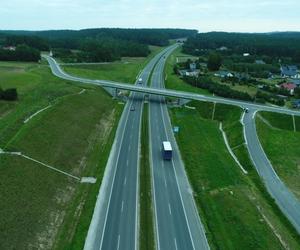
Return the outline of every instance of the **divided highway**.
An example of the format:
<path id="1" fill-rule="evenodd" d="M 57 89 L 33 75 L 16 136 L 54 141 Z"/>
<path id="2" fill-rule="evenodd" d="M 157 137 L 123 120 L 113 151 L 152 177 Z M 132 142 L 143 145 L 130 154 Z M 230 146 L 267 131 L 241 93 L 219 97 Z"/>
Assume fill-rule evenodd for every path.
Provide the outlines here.
<path id="1" fill-rule="evenodd" d="M 166 250 L 173 249 L 175 250 L 210 249 L 206 238 L 204 229 L 201 223 L 194 201 L 191 187 L 190 187 L 173 133 L 166 104 L 164 98 L 160 96 L 153 96 L 151 95 L 149 99 L 149 123 L 150 159 L 150 163 L 152 171 L 152 185 L 155 217 L 156 237 L 156 241 L 157 249 Z M 163 88 L 164 84 L 163 75 L 165 62 L 165 58 L 161 58 L 154 70 L 151 81 L 151 86 L 157 88 Z M 170 161 L 163 160 L 162 153 L 162 141 L 170 141 L 173 148 L 173 159 Z"/>
<path id="2" fill-rule="evenodd" d="M 281 210 L 294 226 L 300 235 L 300 202 L 296 197 L 286 186 L 280 179 L 274 170 L 263 149 L 261 145 L 257 134 L 255 120 L 255 116 L 256 110 L 251 109 L 248 113 L 244 114 L 242 121 L 244 125 L 244 134 L 248 150 L 255 167 L 265 184 L 269 192 L 274 199 Z"/>
<path id="3" fill-rule="evenodd" d="M 251 111 L 243 117 L 245 137 L 249 153 L 256 168 L 271 195 L 275 200 L 279 207 L 295 227 L 300 234 L 300 208 L 299 201 L 279 178 L 273 168 L 266 156 L 260 144 L 255 128 L 254 113 L 257 111 L 268 111 L 300 116 L 299 111 L 278 107 L 263 105 L 213 96 L 207 96 L 180 91 L 168 90 L 163 88 L 163 80 L 162 75 L 164 62 L 161 60 L 157 65 L 154 72 L 151 87 L 125 84 L 108 81 L 83 79 L 71 76 L 63 72 L 54 60 L 48 56 L 44 56 L 48 61 L 54 74 L 59 77 L 69 80 L 74 81 L 98 85 L 105 87 L 129 90 L 135 92 L 139 92 L 150 95 L 150 108 L 149 117 L 151 137 L 151 161 L 153 173 L 153 184 L 155 207 L 157 237 L 157 245 L 158 249 L 170 249 L 166 246 L 171 246 L 180 249 L 204 249 L 208 248 L 205 237 L 199 218 L 195 217 L 195 206 L 190 191 L 178 149 L 173 134 L 163 96 L 175 97 L 185 99 L 220 103 L 238 106 L 243 108 L 247 108 Z M 161 161 L 161 142 L 166 139 L 170 140 L 175 149 L 174 160 L 169 163 Z M 125 243 L 115 234 L 113 239 L 116 239 L 111 248 L 122 244 L 122 249 L 129 249 Z M 133 124 L 137 123 L 134 128 L 140 130 L 140 120 L 138 121 L 130 121 L 129 124 Z M 130 100 L 125 108 L 124 113 L 129 113 L 129 107 L 134 100 Z M 124 121 L 128 119 L 129 115 L 126 119 L 123 114 L 120 124 L 125 127 L 127 126 Z M 133 104 L 138 106 L 137 113 L 141 118 L 141 107 L 137 104 Z M 133 94 L 132 97 L 140 97 L 144 95 Z M 175 221 L 181 221 L 179 223 L 171 224 Z M 197 237 L 193 234 L 198 230 Z M 134 142 L 137 148 L 139 142 Z M 191 208 L 193 211 L 186 211 Z M 156 62 L 160 57 L 156 57 Z M 126 141 L 129 139 L 124 136 Z M 181 216 L 184 212 L 184 218 Z M 135 235 L 135 244 L 137 235 Z"/>
<path id="4" fill-rule="evenodd" d="M 105 249 L 118 250 L 118 249 L 131 250 L 138 249 L 139 199 L 139 169 L 140 141 L 141 121 L 144 99 L 143 94 L 135 93 L 130 95 L 119 123 L 115 141 L 109 159 L 101 187 L 99 193 L 93 217 L 85 244 L 85 249 Z M 150 62 L 142 72 L 140 76 L 143 80 L 143 84 L 146 84 L 152 70 L 154 66 L 162 55 L 171 49 L 168 48 L 156 56 Z"/>

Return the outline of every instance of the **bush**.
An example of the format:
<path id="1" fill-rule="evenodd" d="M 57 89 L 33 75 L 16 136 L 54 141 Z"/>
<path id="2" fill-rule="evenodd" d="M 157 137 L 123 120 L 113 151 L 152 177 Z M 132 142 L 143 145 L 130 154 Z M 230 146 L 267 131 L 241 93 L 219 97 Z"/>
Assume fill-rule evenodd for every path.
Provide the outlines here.
<path id="1" fill-rule="evenodd" d="M 3 91 L 0 87 L 0 99 L 8 101 L 14 101 L 18 99 L 18 97 L 17 90 L 14 88 L 12 88 L 4 90 Z"/>

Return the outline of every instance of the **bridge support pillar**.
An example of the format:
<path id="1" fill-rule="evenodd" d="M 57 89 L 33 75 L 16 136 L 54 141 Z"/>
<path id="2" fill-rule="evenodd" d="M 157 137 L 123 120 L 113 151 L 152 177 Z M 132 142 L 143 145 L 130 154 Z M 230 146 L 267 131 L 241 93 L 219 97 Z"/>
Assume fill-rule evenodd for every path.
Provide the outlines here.
<path id="1" fill-rule="evenodd" d="M 115 98 L 119 97 L 118 96 L 118 88 L 115 88 L 114 95 Z"/>

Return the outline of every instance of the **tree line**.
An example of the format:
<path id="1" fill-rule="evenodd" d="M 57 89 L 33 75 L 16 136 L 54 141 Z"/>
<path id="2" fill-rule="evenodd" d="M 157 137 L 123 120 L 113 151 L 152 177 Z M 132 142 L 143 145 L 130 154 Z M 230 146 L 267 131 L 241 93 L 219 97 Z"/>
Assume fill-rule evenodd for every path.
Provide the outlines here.
<path id="1" fill-rule="evenodd" d="M 33 62 L 38 62 L 36 61 L 40 60 L 40 51 L 36 49 L 23 44 L 24 45 L 18 45 L 15 50 L 10 50 L 0 49 L 0 60 L 3 61 L 21 61 L 28 62 L 26 61 Z"/>
<path id="2" fill-rule="evenodd" d="M 27 53 L 25 57 L 27 61 L 36 61 L 40 59 L 36 55 L 36 51 L 48 51 L 51 47 L 55 52 L 56 56 L 60 56 L 67 61 L 76 62 L 90 62 L 111 61 L 116 60 L 124 56 L 134 57 L 139 56 L 146 56 L 150 53 L 148 45 L 165 46 L 169 44 L 169 39 L 174 39 L 191 36 L 197 33 L 197 30 L 174 29 L 127 29 L 104 28 L 100 29 L 88 29 L 76 31 L 68 30 L 44 31 L 3 31 L 0 35 L 0 47 L 11 46 L 22 46 L 22 52 L 26 47 Z M 18 52 L 14 52 L 3 50 L 0 51 L 0 60 L 13 60 L 17 59 L 21 48 L 17 48 Z M 20 60 L 24 61 L 24 54 Z M 29 48 L 31 53 L 29 53 Z"/>
<path id="3" fill-rule="evenodd" d="M 295 63 L 300 63 L 300 32 L 266 33 L 260 34 L 238 33 L 214 32 L 208 33 L 200 33 L 194 36 L 189 37 L 183 48 L 183 52 L 196 55 L 200 55 L 201 51 L 210 49 L 215 50 L 225 46 L 229 50 L 223 50 L 222 53 L 238 54 L 249 53 L 252 55 L 264 55 L 278 58 L 281 57 L 290 57 Z"/>

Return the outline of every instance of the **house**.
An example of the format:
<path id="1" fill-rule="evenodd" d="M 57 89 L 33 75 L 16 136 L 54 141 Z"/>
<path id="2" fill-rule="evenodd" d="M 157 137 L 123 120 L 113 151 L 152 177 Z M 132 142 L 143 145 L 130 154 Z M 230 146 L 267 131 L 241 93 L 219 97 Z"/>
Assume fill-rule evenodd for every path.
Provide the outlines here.
<path id="1" fill-rule="evenodd" d="M 16 47 L 14 46 L 7 46 L 2 48 L 3 50 L 14 51 L 16 50 Z"/>
<path id="2" fill-rule="evenodd" d="M 191 62 L 189 66 L 191 71 L 195 71 L 197 68 L 197 67 L 196 63 L 193 62 L 192 64 Z"/>
<path id="3" fill-rule="evenodd" d="M 294 91 L 297 86 L 295 84 L 291 83 L 284 83 L 280 85 L 280 87 L 287 90 L 288 92 L 289 90 L 290 95 L 293 95 L 294 93 Z"/>
<path id="4" fill-rule="evenodd" d="M 300 99 L 293 101 L 292 104 L 293 108 L 300 108 Z"/>
<path id="5" fill-rule="evenodd" d="M 227 51 L 229 49 L 227 47 L 223 46 L 217 49 L 219 51 Z"/>
<path id="6" fill-rule="evenodd" d="M 243 56 L 246 57 L 250 56 L 250 53 L 243 53 Z"/>
<path id="7" fill-rule="evenodd" d="M 291 79 L 291 81 L 290 82 L 294 84 L 298 87 L 300 87 L 300 79 Z"/>
<path id="8" fill-rule="evenodd" d="M 226 77 L 231 78 L 235 76 L 231 73 L 232 72 L 225 71 L 219 71 L 215 73 L 214 76 L 224 78 Z"/>
<path id="9" fill-rule="evenodd" d="M 267 64 L 262 60 L 257 60 L 256 59 L 255 64 L 259 64 L 262 65 Z"/>
<path id="10" fill-rule="evenodd" d="M 192 70 L 181 69 L 183 70 L 178 70 L 178 71 L 180 75 L 180 76 L 184 77 L 182 76 L 188 76 L 193 77 L 193 76 L 195 77 L 199 75 L 200 71 L 198 70 L 190 71 Z"/>
<path id="11" fill-rule="evenodd" d="M 281 66 L 280 70 L 281 72 L 281 77 L 286 78 L 300 79 L 300 74 L 299 74 L 297 66 L 293 65 L 288 65 L 290 66 Z"/>

